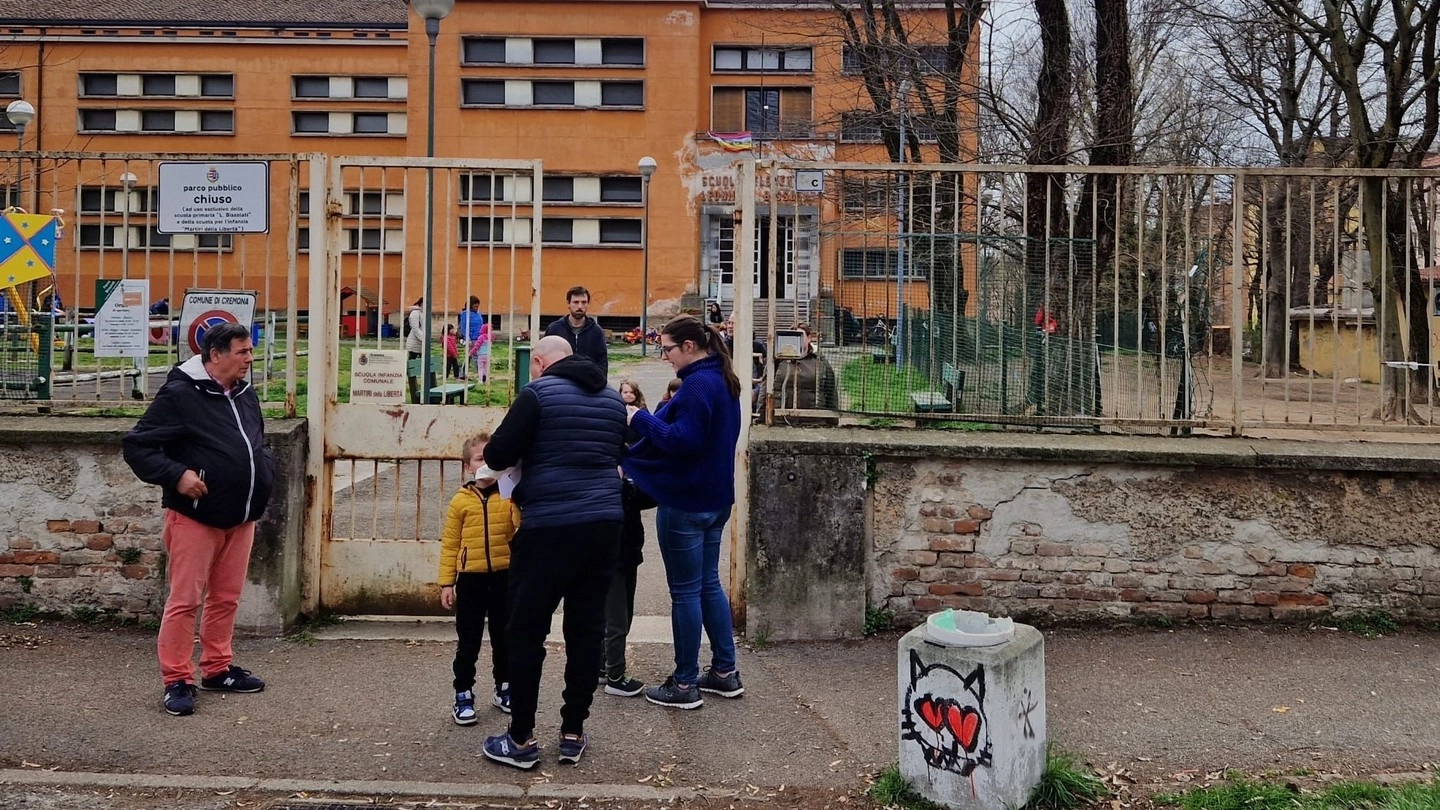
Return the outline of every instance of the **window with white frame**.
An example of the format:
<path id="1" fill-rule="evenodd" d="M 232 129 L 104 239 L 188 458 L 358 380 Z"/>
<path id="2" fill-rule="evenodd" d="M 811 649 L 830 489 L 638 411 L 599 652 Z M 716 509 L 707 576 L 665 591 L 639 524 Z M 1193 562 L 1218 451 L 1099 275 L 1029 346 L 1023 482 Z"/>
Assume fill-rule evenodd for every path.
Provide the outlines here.
<path id="1" fill-rule="evenodd" d="M 462 107 L 598 109 L 643 109 L 645 102 L 645 87 L 642 80 L 530 80 L 472 79 L 462 79 Z"/>
<path id="2" fill-rule="evenodd" d="M 490 65 L 516 65 L 550 67 L 556 66 L 575 67 L 643 67 L 645 63 L 645 42 L 643 38 L 625 37 L 587 38 L 471 36 L 462 39 L 462 64 L 467 66 Z"/>
<path id="3" fill-rule="evenodd" d="M 292 135 L 343 135 L 400 137 L 406 134 L 407 125 L 405 112 L 363 111 L 316 111 L 303 110 L 292 112 Z"/>
<path id="4" fill-rule="evenodd" d="M 720 46 L 716 45 L 713 51 L 712 71 L 718 73 L 736 72 L 808 73 L 813 71 L 813 50 L 809 47 L 774 47 Z"/>
<path id="5" fill-rule="evenodd" d="M 611 218 L 557 217 L 545 216 L 541 226 L 541 242 L 547 245 L 581 247 L 625 246 L 636 247 L 642 244 L 642 220 L 635 218 Z"/>
<path id="6" fill-rule="evenodd" d="M 234 75 L 227 73 L 136 73 L 84 72 L 79 75 L 79 97 L 84 98 L 205 98 L 230 99 L 235 98 Z"/>
<path id="7" fill-rule="evenodd" d="M 504 173 L 473 172 L 459 174 L 459 203 L 466 204 L 501 202 L 529 202 L 532 198 L 532 177 Z"/>
<path id="8" fill-rule="evenodd" d="M 405 100 L 407 96 L 407 78 L 402 76 L 343 76 L 321 75 L 293 75 L 291 81 L 292 100 L 355 99 L 378 100 Z"/>
<path id="9" fill-rule="evenodd" d="M 885 116 L 873 110 L 853 110 L 841 113 L 840 122 L 841 141 L 847 143 L 878 143 L 882 141 L 883 125 L 887 124 L 898 131 L 898 122 L 893 113 Z M 932 143 L 937 140 L 931 120 L 924 116 L 911 114 L 906 116 L 907 137 L 912 135 L 922 143 Z"/>
<path id="10" fill-rule="evenodd" d="M 528 217 L 508 217 L 480 215 L 460 217 L 458 221 L 458 232 L 460 245 L 515 244 L 531 244 L 533 228 L 533 220 Z"/>
<path id="11" fill-rule="evenodd" d="M 84 214 L 122 213 L 128 210 L 131 213 L 148 213 L 156 210 L 155 206 L 157 199 L 156 189 L 151 187 L 137 187 L 127 190 L 117 184 L 108 186 L 88 185 L 79 187 L 78 212 Z"/>
<path id="12" fill-rule="evenodd" d="M 840 252 L 840 262 L 841 278 L 849 280 L 864 280 L 893 279 L 897 278 L 898 250 L 891 248 L 842 248 Z M 912 262 L 906 273 L 906 278 L 923 278 L 923 271 Z"/>
<path id="13" fill-rule="evenodd" d="M 17 98 L 21 96 L 21 73 L 18 71 L 0 71 L 0 97 L 7 98 Z"/>

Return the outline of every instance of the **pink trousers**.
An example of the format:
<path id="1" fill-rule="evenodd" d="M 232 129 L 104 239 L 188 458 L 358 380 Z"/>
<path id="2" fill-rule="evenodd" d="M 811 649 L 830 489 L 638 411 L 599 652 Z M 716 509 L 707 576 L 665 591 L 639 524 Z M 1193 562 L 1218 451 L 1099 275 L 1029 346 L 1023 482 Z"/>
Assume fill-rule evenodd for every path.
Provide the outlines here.
<path id="1" fill-rule="evenodd" d="M 168 593 L 158 637 L 158 654 L 163 682 L 167 685 L 176 681 L 194 682 L 193 657 L 197 613 L 203 604 L 203 615 L 199 626 L 201 648 L 200 669 L 202 678 L 224 673 L 232 663 L 232 637 L 237 606 L 246 578 L 254 534 L 254 521 L 228 529 L 213 528 L 171 510 L 165 510 L 164 541 L 168 555 L 167 567 Z"/>

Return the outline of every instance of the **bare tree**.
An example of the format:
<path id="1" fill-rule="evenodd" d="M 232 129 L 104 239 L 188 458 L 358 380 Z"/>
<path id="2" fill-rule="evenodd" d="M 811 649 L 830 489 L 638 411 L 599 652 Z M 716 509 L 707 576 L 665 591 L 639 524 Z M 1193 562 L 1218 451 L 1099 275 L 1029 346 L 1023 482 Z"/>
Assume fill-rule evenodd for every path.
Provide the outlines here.
<path id="1" fill-rule="evenodd" d="M 1273 13 L 1287 23 L 1341 94 L 1354 166 L 1365 169 L 1417 168 L 1433 144 L 1440 127 L 1440 57 L 1437 53 L 1437 31 L 1440 27 L 1440 0 L 1262 0 Z M 1426 345 L 1425 300 L 1411 291 L 1419 291 L 1418 267 L 1403 238 L 1406 213 L 1403 183 L 1389 183 L 1381 176 L 1360 177 L 1358 202 L 1363 240 L 1381 291 L 1380 348 L 1382 361 L 1412 362 L 1419 346 Z M 1422 421 L 1408 404 L 1412 383 L 1417 389 L 1427 383 L 1428 366 L 1422 365 L 1407 376 L 1403 366 L 1386 365 L 1382 367 L 1382 403 L 1377 416 L 1388 421 Z M 1401 324 L 1409 322 L 1409 344 L 1402 340 Z"/>

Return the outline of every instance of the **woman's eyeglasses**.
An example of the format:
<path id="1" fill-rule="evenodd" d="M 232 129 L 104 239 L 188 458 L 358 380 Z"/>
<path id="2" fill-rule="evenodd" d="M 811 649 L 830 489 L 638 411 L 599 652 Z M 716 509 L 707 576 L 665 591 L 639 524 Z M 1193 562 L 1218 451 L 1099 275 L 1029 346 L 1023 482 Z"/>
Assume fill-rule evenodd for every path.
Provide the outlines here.
<path id="1" fill-rule="evenodd" d="M 669 345 L 661 343 L 659 346 L 659 350 L 662 357 L 667 356 L 670 351 L 679 347 L 679 344 L 669 344 Z"/>

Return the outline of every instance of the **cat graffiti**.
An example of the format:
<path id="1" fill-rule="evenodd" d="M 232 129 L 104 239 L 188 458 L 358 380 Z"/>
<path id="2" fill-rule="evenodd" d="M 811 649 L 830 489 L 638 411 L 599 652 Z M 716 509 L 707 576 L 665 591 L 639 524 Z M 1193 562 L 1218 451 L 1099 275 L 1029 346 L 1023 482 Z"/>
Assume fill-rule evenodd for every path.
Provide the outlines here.
<path id="1" fill-rule="evenodd" d="M 928 766 L 968 776 L 978 767 L 992 765 L 992 749 L 985 709 L 985 675 L 983 666 L 977 665 L 971 673 L 963 676 L 953 668 L 942 664 L 926 665 L 913 649 L 910 653 L 910 679 L 902 705 L 901 739 L 914 741 L 920 748 Z"/>

